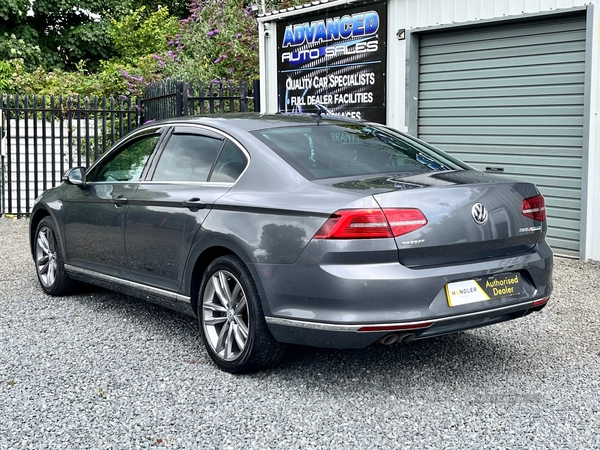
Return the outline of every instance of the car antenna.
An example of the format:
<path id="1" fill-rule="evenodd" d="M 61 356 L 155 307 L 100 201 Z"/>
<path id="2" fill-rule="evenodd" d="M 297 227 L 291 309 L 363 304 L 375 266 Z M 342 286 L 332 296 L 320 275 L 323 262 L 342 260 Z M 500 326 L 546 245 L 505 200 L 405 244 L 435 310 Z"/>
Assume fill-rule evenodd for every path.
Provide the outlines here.
<path id="1" fill-rule="evenodd" d="M 323 105 L 319 103 L 316 103 L 315 106 L 317 109 L 315 119 L 317 123 L 317 125 L 319 125 L 321 121 L 321 117 L 324 112 L 327 115 L 333 115 L 332 111 Z"/>
<path id="2" fill-rule="evenodd" d="M 320 114 L 324 113 L 327 115 L 333 115 L 333 112 L 325 106 L 319 103 L 316 103 L 315 105 L 318 111 L 317 110 L 317 114 L 322 115 Z"/>

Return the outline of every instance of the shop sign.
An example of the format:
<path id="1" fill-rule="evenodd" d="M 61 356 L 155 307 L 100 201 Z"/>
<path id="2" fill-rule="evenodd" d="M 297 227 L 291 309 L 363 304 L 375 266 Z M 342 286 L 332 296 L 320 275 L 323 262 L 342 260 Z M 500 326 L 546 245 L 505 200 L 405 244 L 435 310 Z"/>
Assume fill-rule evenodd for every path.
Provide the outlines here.
<path id="1" fill-rule="evenodd" d="M 278 42 L 278 83 L 279 111 L 284 112 L 315 112 L 319 103 L 335 114 L 383 123 L 386 119 L 385 102 L 386 67 L 387 5 L 384 1 L 355 7 L 333 10 L 324 10 L 314 15 L 298 17 L 278 22 L 277 30 Z"/>

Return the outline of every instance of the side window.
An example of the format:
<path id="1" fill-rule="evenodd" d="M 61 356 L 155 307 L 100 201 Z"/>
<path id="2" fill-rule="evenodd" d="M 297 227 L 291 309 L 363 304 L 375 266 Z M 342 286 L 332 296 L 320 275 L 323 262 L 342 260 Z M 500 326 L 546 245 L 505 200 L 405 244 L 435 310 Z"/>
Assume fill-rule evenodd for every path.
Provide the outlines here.
<path id="1" fill-rule="evenodd" d="M 247 159 L 243 152 L 234 144 L 228 140 L 225 145 L 217 161 L 210 179 L 211 182 L 235 182 L 244 170 L 246 166 Z"/>
<path id="2" fill-rule="evenodd" d="M 98 182 L 107 181 L 119 181 L 123 182 L 139 180 L 141 174 L 159 139 L 159 135 L 149 135 L 141 138 L 128 145 L 117 152 L 101 165 L 96 168 L 89 175 L 88 181 Z"/>
<path id="3" fill-rule="evenodd" d="M 200 182 L 207 181 L 210 171 L 221 148 L 223 140 L 210 137 L 197 135 L 174 134 L 170 138 L 161 156 L 156 168 L 153 178 L 154 181 L 185 181 Z"/>

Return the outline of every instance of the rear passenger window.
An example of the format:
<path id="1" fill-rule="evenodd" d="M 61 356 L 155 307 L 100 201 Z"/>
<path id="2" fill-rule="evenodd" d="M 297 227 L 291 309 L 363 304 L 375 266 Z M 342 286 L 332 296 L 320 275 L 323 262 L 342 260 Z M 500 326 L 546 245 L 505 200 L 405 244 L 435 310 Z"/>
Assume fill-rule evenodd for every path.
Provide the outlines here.
<path id="1" fill-rule="evenodd" d="M 222 151 L 218 159 L 210 179 L 211 182 L 235 182 L 244 170 L 246 166 L 247 160 L 243 152 L 234 144 L 228 140 L 224 146 Z"/>
<path id="2" fill-rule="evenodd" d="M 173 134 L 168 141 L 157 165 L 153 178 L 154 181 L 165 181 L 206 182 L 223 142 L 222 140 L 210 137 L 197 135 Z"/>

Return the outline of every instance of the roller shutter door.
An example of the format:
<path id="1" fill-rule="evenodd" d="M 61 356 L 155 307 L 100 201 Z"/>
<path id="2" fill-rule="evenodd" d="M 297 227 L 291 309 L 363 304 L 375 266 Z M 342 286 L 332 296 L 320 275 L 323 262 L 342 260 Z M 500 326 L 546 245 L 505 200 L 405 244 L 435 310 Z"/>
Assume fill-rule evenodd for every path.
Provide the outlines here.
<path id="1" fill-rule="evenodd" d="M 579 256 L 584 98 L 585 32 L 585 14 L 559 15 L 551 19 L 507 22 L 500 24 L 420 35 L 418 118 L 418 136 L 482 170 L 495 171 L 503 176 L 536 183 L 546 198 L 549 218 L 548 240 L 557 254 Z"/>

